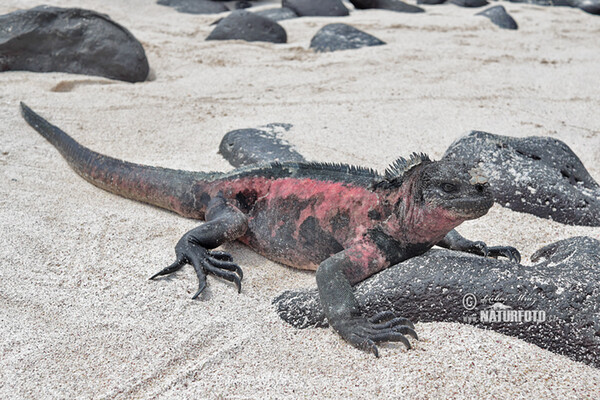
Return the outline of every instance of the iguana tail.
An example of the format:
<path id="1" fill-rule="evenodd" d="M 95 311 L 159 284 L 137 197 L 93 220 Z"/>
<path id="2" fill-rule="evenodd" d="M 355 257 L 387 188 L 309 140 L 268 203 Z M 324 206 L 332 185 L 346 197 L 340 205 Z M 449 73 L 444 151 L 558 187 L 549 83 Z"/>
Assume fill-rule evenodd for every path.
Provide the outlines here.
<path id="1" fill-rule="evenodd" d="M 208 174 L 141 165 L 120 160 L 97 153 L 79 144 L 65 132 L 47 121 L 21 102 L 21 112 L 26 122 L 49 141 L 61 154 L 72 168 L 82 177 L 95 186 L 124 197 L 147 203 L 170 210 L 187 217 L 196 218 L 204 218 L 204 207 L 196 202 L 196 198 L 202 193 L 209 180 L 219 174 Z"/>

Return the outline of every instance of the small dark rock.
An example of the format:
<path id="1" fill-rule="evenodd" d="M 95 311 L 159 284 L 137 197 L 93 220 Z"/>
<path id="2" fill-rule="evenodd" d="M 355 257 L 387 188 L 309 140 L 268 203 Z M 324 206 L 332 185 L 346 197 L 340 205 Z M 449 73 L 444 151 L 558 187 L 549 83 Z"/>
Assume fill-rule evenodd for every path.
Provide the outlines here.
<path id="1" fill-rule="evenodd" d="M 335 24 L 329 24 L 320 29 L 311 40 L 310 47 L 317 52 L 329 52 L 350 49 L 355 49 L 367 46 L 378 46 L 386 43 L 373 36 L 346 24 L 337 23 Z"/>
<path id="2" fill-rule="evenodd" d="M 399 0 L 349 0 L 357 9 L 382 9 L 399 12 L 412 13 L 420 13 L 426 11 L 421 8 L 416 6 L 405 3 Z"/>
<path id="3" fill-rule="evenodd" d="M 63 72 L 98 76 L 130 82 L 140 82 L 146 80 L 149 72 L 149 66 L 143 47 L 135 37 L 125 28 L 113 21 L 106 15 L 83 9 L 40 6 L 29 10 L 22 10 L 0 16 L 0 71 L 19 70 L 38 72 Z"/>
<path id="4" fill-rule="evenodd" d="M 447 250 L 432 250 L 421 256 L 412 258 L 378 273 L 355 286 L 355 295 L 364 316 L 372 316 L 382 311 L 391 311 L 414 322 L 462 322 L 519 338 L 551 351 L 600 368 L 600 337 L 596 334 L 600 329 L 600 241 L 587 237 L 574 237 L 554 243 L 539 250 L 532 256 L 532 261 L 544 260 L 532 266 L 523 266 L 503 260 L 498 260 Z M 273 301 L 280 318 L 298 328 L 328 326 L 316 290 L 285 291 Z M 524 312 L 535 313 L 537 321 L 526 322 Z M 495 322 L 482 319 L 490 317 L 491 313 L 505 320 Z"/>
<path id="5" fill-rule="evenodd" d="M 291 9 L 299 16 L 349 16 L 349 11 L 340 0 L 282 0 L 282 7 L 286 7 Z"/>
<path id="6" fill-rule="evenodd" d="M 298 16 L 294 11 L 289 8 L 281 7 L 282 8 L 265 9 L 267 10 L 256 11 L 255 14 L 276 21 L 286 20 L 288 19 L 297 18 Z"/>
<path id="7" fill-rule="evenodd" d="M 250 41 L 260 41 L 276 43 L 286 43 L 287 39 L 287 35 L 284 29 L 276 22 L 268 18 L 243 10 L 235 10 L 228 16 L 220 21 L 214 29 L 205 40 L 234 40 L 236 39 Z"/>
<path id="8" fill-rule="evenodd" d="M 588 13 L 596 15 L 600 15 L 600 0 L 580 0 L 582 1 L 577 1 L 575 2 L 575 6 Z"/>
<path id="9" fill-rule="evenodd" d="M 470 8 L 482 7 L 489 4 L 487 0 L 450 0 L 449 2 L 458 6 Z"/>
<path id="10" fill-rule="evenodd" d="M 235 4 L 235 8 L 238 9 L 245 9 L 253 7 L 251 6 L 253 5 L 249 2 L 251 1 L 237 1 Z"/>
<path id="11" fill-rule="evenodd" d="M 504 7 L 499 5 L 487 9 L 481 12 L 476 14 L 489 18 L 493 23 L 501 28 L 506 29 L 510 29 L 515 30 L 519 28 L 516 22 L 506 11 Z"/>
<path id="12" fill-rule="evenodd" d="M 217 2 L 207 0 L 158 0 L 156 4 L 172 7 L 177 11 L 182 13 L 197 14 L 211 14 L 231 11 L 225 5 Z"/>
<path id="13" fill-rule="evenodd" d="M 305 161 L 304 157 L 297 152 L 288 142 L 277 137 L 278 133 L 283 130 L 287 131 L 291 128 L 291 124 L 282 124 L 274 123 L 258 129 L 241 129 L 228 132 L 223 138 L 219 147 L 219 152 L 233 167 L 238 167 L 264 163 L 293 161 L 294 162 L 301 162 Z"/>
<path id="14" fill-rule="evenodd" d="M 562 141 L 548 137 L 536 137 L 516 138 L 491 134 L 484 132 L 475 131 L 457 140 L 447 150 L 443 158 L 459 160 L 475 165 L 479 163 L 480 167 L 489 180 L 490 188 L 497 203 L 508 208 L 571 225 L 600 226 L 600 187 L 590 175 L 576 154 Z"/>
<path id="15" fill-rule="evenodd" d="M 446 2 L 446 0 L 417 0 L 417 4 L 432 5 L 437 5 L 442 4 Z"/>

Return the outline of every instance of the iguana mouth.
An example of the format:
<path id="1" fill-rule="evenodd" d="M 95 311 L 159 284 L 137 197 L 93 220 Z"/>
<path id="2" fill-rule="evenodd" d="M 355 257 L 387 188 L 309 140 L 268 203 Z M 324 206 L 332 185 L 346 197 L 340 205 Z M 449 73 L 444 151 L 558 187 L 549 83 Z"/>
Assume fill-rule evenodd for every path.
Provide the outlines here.
<path id="1" fill-rule="evenodd" d="M 493 198 L 489 197 L 479 197 L 475 198 L 466 198 L 456 199 L 451 202 L 451 207 L 447 208 L 455 214 L 463 218 L 470 219 L 475 219 L 480 217 L 486 214 L 493 205 Z"/>

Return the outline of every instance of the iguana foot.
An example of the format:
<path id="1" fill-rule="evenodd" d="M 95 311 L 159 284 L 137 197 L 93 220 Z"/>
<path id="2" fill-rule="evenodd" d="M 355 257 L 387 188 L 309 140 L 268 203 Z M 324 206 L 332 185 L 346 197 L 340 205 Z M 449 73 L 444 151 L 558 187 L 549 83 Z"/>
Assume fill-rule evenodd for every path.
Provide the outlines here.
<path id="1" fill-rule="evenodd" d="M 472 253 L 486 257 L 490 257 L 495 258 L 502 256 L 508 258 L 511 262 L 520 263 L 521 259 L 521 256 L 519 252 L 516 248 L 509 246 L 487 246 L 485 242 L 479 241 L 471 242 L 469 247 L 464 249 L 464 251 Z"/>
<path id="2" fill-rule="evenodd" d="M 519 252 L 516 248 L 509 246 L 491 246 L 487 248 L 487 256 L 495 258 L 502 256 L 508 258 L 511 262 L 520 263 L 521 259 L 521 256 Z"/>
<path id="3" fill-rule="evenodd" d="M 462 251 L 486 257 L 496 258 L 500 256 L 508 258 L 511 262 L 520 263 L 522 257 L 516 248 L 509 246 L 488 246 L 484 241 L 471 241 L 461 236 L 456 230 L 452 230 L 445 236 L 443 240 L 437 243 L 439 246 L 453 250 Z"/>
<path id="4" fill-rule="evenodd" d="M 240 294 L 241 290 L 241 281 L 243 277 L 243 273 L 240 267 L 236 264 L 232 262 L 233 259 L 231 255 L 225 252 L 217 251 L 210 251 L 196 243 L 192 235 L 186 233 L 176 245 L 176 261 L 172 264 L 150 277 L 151 280 L 158 276 L 170 274 L 177 271 L 187 264 L 191 264 L 194 268 L 199 282 L 199 287 L 192 299 L 196 299 L 206 287 L 206 278 L 207 274 L 211 274 L 234 283 Z"/>
<path id="5" fill-rule="evenodd" d="M 359 349 L 371 352 L 377 357 L 379 356 L 377 344 L 383 342 L 400 342 L 404 344 L 407 349 L 411 349 L 410 341 L 404 335 L 409 335 L 418 341 L 418 336 L 411 321 L 405 318 L 397 317 L 390 311 L 386 311 L 378 314 L 370 318 L 356 317 L 347 320 L 330 323 L 335 330 L 348 342 Z"/>

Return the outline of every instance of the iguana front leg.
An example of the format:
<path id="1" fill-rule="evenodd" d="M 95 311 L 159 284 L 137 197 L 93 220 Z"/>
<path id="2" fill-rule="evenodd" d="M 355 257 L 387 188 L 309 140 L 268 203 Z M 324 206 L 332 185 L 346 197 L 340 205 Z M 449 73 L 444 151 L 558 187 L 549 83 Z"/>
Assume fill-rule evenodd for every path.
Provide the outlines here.
<path id="1" fill-rule="evenodd" d="M 496 258 L 500 256 L 507 257 L 511 262 L 520 263 L 521 257 L 520 253 L 516 248 L 509 246 L 487 246 L 483 241 L 472 241 L 465 238 L 454 229 L 445 236 L 443 240 L 437 243 L 438 246 L 454 250 L 466 252 L 488 257 L 492 257 Z"/>
<path id="2" fill-rule="evenodd" d="M 372 242 L 365 241 L 332 256 L 321 263 L 316 273 L 316 277 L 319 294 L 322 305 L 330 326 L 347 341 L 355 347 L 371 352 L 378 357 L 377 343 L 393 341 L 401 342 L 408 348 L 412 347 L 405 335 L 418 339 L 413 323 L 405 318 L 397 317 L 391 312 L 385 312 L 378 314 L 371 318 L 367 318 L 362 315 L 352 289 L 352 284 L 363 279 L 375 272 L 384 268 L 389 264 Z"/>
<path id="3" fill-rule="evenodd" d="M 176 261 L 154 275 L 149 279 L 175 272 L 187 264 L 191 264 L 194 268 L 199 282 L 199 287 L 192 299 L 198 298 L 206 286 L 206 274 L 212 274 L 234 283 L 241 292 L 241 280 L 243 276 L 242 270 L 237 264 L 233 263 L 231 255 L 225 252 L 209 251 L 224 243 L 235 240 L 244 234 L 247 229 L 247 217 L 237 208 L 229 204 L 221 195 L 212 199 L 209 204 L 205 215 L 206 223 L 189 231 L 180 239 L 175 248 L 176 254 Z"/>

